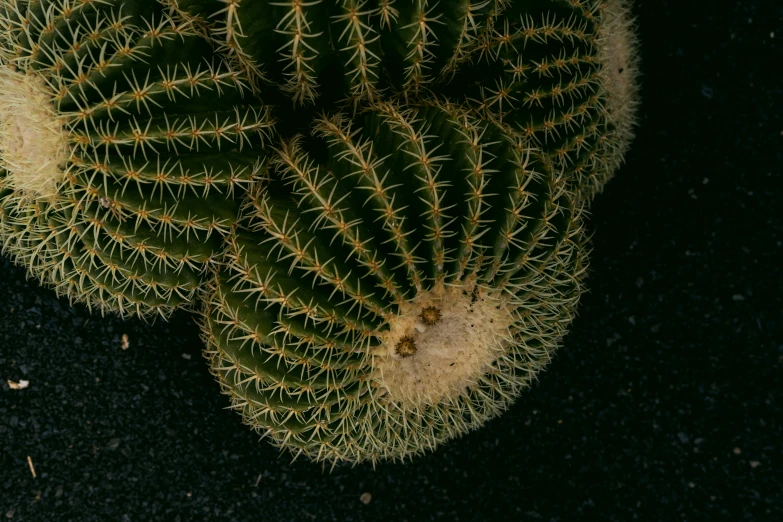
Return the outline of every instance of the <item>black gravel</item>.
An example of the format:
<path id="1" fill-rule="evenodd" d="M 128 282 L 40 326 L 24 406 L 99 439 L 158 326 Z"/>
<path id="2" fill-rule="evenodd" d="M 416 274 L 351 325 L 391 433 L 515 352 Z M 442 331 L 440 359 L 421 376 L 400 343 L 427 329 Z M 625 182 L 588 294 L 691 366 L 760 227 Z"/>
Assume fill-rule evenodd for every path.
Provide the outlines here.
<path id="1" fill-rule="evenodd" d="M 329 470 L 279 454 L 240 423 L 206 370 L 193 320 L 183 314 L 165 325 L 90 316 L 24 278 L 23 271 L 4 262 L 0 274 L 0 382 L 0 520 L 29 521 L 263 520 L 267 521 L 588 520 L 783 520 L 783 476 L 781 472 L 783 333 L 781 265 L 783 261 L 782 110 L 783 6 L 773 1 L 716 2 L 697 9 L 696 2 L 646 1 L 637 7 L 643 45 L 643 103 L 641 125 L 626 165 L 592 208 L 593 250 L 589 290 L 566 344 L 539 381 L 510 411 L 481 429 L 410 463 Z M 26 390 L 10 390 L 5 380 L 30 380 Z M 120 350 L 122 333 L 130 336 L 130 349 Z"/>

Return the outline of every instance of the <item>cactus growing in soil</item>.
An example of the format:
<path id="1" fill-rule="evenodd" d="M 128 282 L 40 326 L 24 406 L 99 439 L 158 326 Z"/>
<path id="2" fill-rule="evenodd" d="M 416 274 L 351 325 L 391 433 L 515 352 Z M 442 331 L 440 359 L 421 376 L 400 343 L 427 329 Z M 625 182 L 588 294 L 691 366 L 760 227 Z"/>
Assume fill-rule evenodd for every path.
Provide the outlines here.
<path id="1" fill-rule="evenodd" d="M 271 158 L 271 182 L 253 192 L 229 241 L 226 266 L 211 284 L 202 326 L 212 369 L 244 420 L 281 446 L 317 460 L 355 462 L 406 458 L 478 426 L 502 412 L 550 359 L 574 314 L 587 261 L 579 205 L 561 172 L 554 170 L 547 156 L 527 147 L 496 124 L 478 121 L 463 108 L 442 103 L 412 107 L 383 101 L 353 118 L 340 113 L 315 121 L 310 138 L 299 135 L 282 142 Z"/>
<path id="2" fill-rule="evenodd" d="M 241 76 L 214 53 L 212 44 L 186 25 L 175 23 L 157 2 L 146 0 L 127 2 L 75 0 L 1 0 L 0 5 L 0 233 L 5 251 L 37 277 L 71 298 L 108 311 L 167 314 L 177 305 L 191 303 L 205 267 L 214 262 L 221 247 L 219 235 L 229 230 L 239 208 L 234 196 L 246 189 L 263 166 L 258 148 L 271 132 L 272 120 L 266 107 L 243 96 L 248 89 Z"/>

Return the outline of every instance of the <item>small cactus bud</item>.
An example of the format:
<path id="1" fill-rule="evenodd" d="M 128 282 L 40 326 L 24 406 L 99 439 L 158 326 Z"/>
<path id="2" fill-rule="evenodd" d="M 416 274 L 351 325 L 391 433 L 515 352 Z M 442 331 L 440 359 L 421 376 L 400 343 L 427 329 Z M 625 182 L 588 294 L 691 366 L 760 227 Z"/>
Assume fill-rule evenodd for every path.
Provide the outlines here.
<path id="1" fill-rule="evenodd" d="M 395 353 L 399 356 L 403 358 L 411 357 L 416 354 L 417 350 L 416 346 L 415 339 L 411 336 L 406 335 L 399 339 L 395 346 Z"/>
<path id="2" fill-rule="evenodd" d="M 430 326 L 434 325 L 440 321 L 441 317 L 441 309 L 434 306 L 428 306 L 422 310 L 420 316 L 421 320 L 425 325 Z"/>

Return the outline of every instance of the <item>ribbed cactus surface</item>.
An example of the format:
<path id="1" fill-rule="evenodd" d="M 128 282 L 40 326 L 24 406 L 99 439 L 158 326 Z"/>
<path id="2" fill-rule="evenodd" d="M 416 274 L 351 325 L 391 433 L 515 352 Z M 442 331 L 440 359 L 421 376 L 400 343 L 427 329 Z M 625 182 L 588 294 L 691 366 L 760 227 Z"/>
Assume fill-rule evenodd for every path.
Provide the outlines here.
<path id="1" fill-rule="evenodd" d="M 229 241 L 226 266 L 213 281 L 202 325 L 212 368 L 244 420 L 278 444 L 318 460 L 354 462 L 406 458 L 479 425 L 503 411 L 548 361 L 574 314 L 586 261 L 580 210 L 561 173 L 552 169 L 552 162 L 494 124 L 475 119 L 463 109 L 443 104 L 414 107 L 382 102 L 353 118 L 340 113 L 315 121 L 310 137 L 298 136 L 282 142 L 272 158 L 272 182 L 253 193 Z"/>
<path id="2" fill-rule="evenodd" d="M 638 57 L 628 9 L 624 0 L 540 0 L 509 2 L 502 14 L 494 23 L 493 31 L 485 33 L 480 40 L 465 56 L 453 79 L 443 90 L 452 99 L 465 99 L 475 113 L 503 125 L 526 140 L 527 144 L 545 151 L 553 161 L 555 168 L 564 172 L 574 190 L 588 200 L 600 191 L 620 164 L 631 139 L 636 107 Z"/>
<path id="3" fill-rule="evenodd" d="M 330 110 L 343 96 L 355 105 L 403 93 L 408 100 L 444 96 L 454 102 L 467 102 L 481 118 L 492 118 L 528 138 L 529 144 L 546 150 L 559 169 L 567 170 L 572 186 L 590 199 L 598 192 L 620 164 L 631 137 L 635 111 L 637 55 L 626 0 L 447 0 L 436 2 L 428 0 L 326 0 L 277 2 L 270 0 L 165 0 L 174 14 L 201 26 L 247 74 L 286 92 L 295 101 Z M 277 100 L 267 88 L 264 99 Z M 315 103 L 321 93 L 326 100 Z"/>
<path id="4" fill-rule="evenodd" d="M 499 13 L 505 3 L 498 0 L 449 0 L 436 2 L 429 0 L 289 0 L 280 2 L 272 0 L 166 0 L 172 11 L 185 18 L 205 24 L 214 39 L 256 78 L 266 78 L 286 91 L 296 102 L 311 103 L 324 92 L 334 95 L 345 94 L 357 99 L 374 100 L 380 91 L 389 86 L 416 93 L 452 69 L 456 64 L 491 26 L 490 20 Z"/>
<path id="5" fill-rule="evenodd" d="M 240 74 L 215 55 L 212 44 L 187 25 L 175 23 L 156 1 L 2 0 L 0 7 L 0 229 L 4 250 L 33 274 L 67 296 L 103 310 L 165 314 L 178 305 L 191 303 L 206 266 L 216 262 L 222 238 L 236 219 L 239 197 L 265 166 L 259 148 L 271 131 L 272 121 L 267 109 L 252 99 Z"/>

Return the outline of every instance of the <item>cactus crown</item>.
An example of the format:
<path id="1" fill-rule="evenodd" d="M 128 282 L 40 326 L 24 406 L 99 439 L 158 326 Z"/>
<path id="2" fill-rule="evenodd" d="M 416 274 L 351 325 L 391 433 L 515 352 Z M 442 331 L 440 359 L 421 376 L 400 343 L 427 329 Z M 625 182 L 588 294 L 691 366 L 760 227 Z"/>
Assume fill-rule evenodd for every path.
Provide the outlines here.
<path id="1" fill-rule="evenodd" d="M 419 294 L 413 299 L 402 304 L 397 314 L 388 320 L 388 329 L 381 335 L 378 347 L 373 353 L 372 364 L 377 382 L 387 395 L 385 400 L 397 402 L 408 408 L 424 408 L 428 405 L 451 400 L 477 384 L 483 374 L 492 370 L 493 362 L 503 358 L 508 346 L 508 338 L 515 322 L 512 300 L 501 293 L 479 287 L 472 277 L 459 285 L 440 286 Z"/>
<path id="2" fill-rule="evenodd" d="M 65 178 L 64 168 L 70 156 L 62 121 L 53 108 L 47 87 L 42 79 L 36 76 L 16 74 L 12 69 L 0 68 L 0 167 L 14 173 L 12 183 L 14 188 L 26 194 L 51 198 L 56 194 L 56 185 Z"/>

